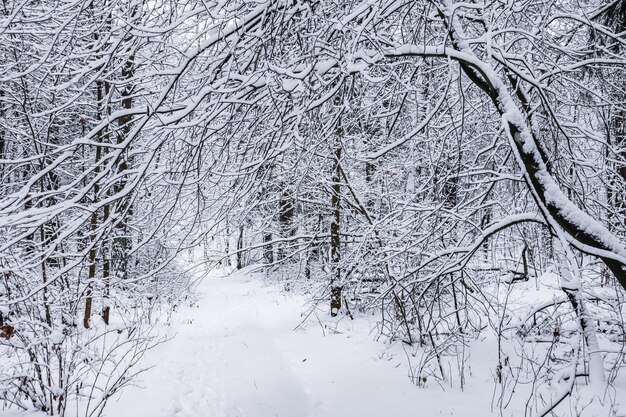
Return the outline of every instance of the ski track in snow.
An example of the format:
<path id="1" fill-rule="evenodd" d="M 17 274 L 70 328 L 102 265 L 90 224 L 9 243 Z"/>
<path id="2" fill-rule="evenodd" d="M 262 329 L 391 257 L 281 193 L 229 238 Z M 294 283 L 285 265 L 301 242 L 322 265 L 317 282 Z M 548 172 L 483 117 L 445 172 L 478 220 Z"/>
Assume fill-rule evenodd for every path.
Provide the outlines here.
<path id="1" fill-rule="evenodd" d="M 371 331 L 375 321 L 342 319 L 342 332 L 323 329 L 314 318 L 308 321 L 306 329 L 294 331 L 302 319 L 301 314 L 305 300 L 303 296 L 282 293 L 277 287 L 264 284 L 258 277 L 240 274 L 222 278 L 208 278 L 200 285 L 198 306 L 181 308 L 177 316 L 179 321 L 174 328 L 177 336 L 147 353 L 145 366 L 155 366 L 139 377 L 138 386 L 125 388 L 120 397 L 110 402 L 105 411 L 105 417 L 341 417 L 473 416 L 490 414 L 489 407 L 476 407 L 489 401 L 464 392 L 456 392 L 452 402 L 439 387 L 416 388 L 407 377 L 406 358 L 387 356 L 385 344 L 374 341 L 375 330 Z"/>

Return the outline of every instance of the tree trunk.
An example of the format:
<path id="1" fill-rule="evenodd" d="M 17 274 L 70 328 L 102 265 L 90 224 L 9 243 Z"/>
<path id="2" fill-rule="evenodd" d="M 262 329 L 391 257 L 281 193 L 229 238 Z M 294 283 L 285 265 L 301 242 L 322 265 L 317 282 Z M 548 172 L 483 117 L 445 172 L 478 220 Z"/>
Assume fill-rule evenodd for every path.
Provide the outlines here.
<path id="1" fill-rule="evenodd" d="M 334 162 L 332 178 L 332 193 L 331 197 L 332 217 L 330 228 L 330 250 L 331 276 L 331 295 L 330 302 L 331 316 L 336 317 L 342 306 L 342 287 L 340 286 L 341 278 L 340 260 L 341 260 L 340 246 L 341 242 L 340 238 L 341 192 L 341 167 L 340 163 L 342 154 L 342 149 L 339 143 L 334 150 Z M 338 131 L 342 130 L 339 126 Z"/>
<path id="2" fill-rule="evenodd" d="M 130 216 L 132 216 L 131 200 L 131 196 L 125 196 L 118 200 L 117 209 L 117 222 L 115 226 L 112 248 L 112 256 L 114 272 L 117 279 L 124 280 L 128 277 L 128 252 L 130 249 L 130 239 L 128 235 L 128 221 Z M 125 63 L 122 69 L 122 76 L 128 83 L 121 92 L 121 106 L 123 110 L 131 110 L 133 105 L 133 86 L 130 81 L 134 75 L 135 68 L 134 59 L 134 55 L 131 55 Z M 125 174 L 129 167 L 128 152 L 124 151 L 119 162 L 117 171 L 121 178 L 115 188 L 115 193 L 117 194 L 122 192 L 126 185 L 127 181 Z M 131 115 L 120 117 L 119 122 L 120 132 L 117 137 L 117 144 L 123 144 L 131 129 L 132 117 Z"/>
<path id="3" fill-rule="evenodd" d="M 285 238 L 292 237 L 294 234 L 293 224 L 294 214 L 294 207 L 292 199 L 287 190 L 283 190 L 279 204 L 279 221 L 282 237 Z M 285 250 L 286 242 L 282 242 L 279 246 L 277 255 L 278 261 L 284 260 L 287 255 Z M 285 188 L 284 183 L 282 188 Z"/>
<path id="4" fill-rule="evenodd" d="M 271 233 L 266 233 L 263 237 L 264 246 L 263 247 L 264 259 L 267 264 L 272 264 L 274 261 L 273 246 L 272 242 L 273 238 Z"/>
<path id="5" fill-rule="evenodd" d="M 243 252 L 244 238 L 244 226 L 240 224 L 239 230 L 239 234 L 237 242 L 236 266 L 238 270 L 242 269 L 244 266 Z"/>

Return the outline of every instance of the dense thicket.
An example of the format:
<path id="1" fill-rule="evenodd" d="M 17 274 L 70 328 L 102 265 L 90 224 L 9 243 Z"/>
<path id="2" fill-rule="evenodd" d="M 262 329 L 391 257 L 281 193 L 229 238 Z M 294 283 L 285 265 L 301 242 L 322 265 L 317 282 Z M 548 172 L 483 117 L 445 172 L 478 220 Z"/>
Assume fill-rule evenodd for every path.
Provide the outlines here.
<path id="1" fill-rule="evenodd" d="M 446 359 L 456 357 L 463 386 L 467 342 L 491 328 L 499 337 L 519 337 L 524 348 L 516 362 L 503 353 L 495 366 L 502 392 L 513 393 L 515 379 L 541 358 L 554 357 L 554 363 L 536 369 L 530 395 L 543 399 L 527 407 L 531 415 L 547 415 L 584 381 L 610 385 L 624 359 L 623 290 L 626 285 L 626 58 L 626 1 L 532 1 L 519 2 L 275 0 L 260 1 L 71 0 L 5 1 L 0 8 L 0 349 L 10 360 L 0 364 L 0 399 L 13 406 L 63 414 L 72 397 L 94 398 L 84 413 L 101 412 L 109 396 L 127 382 L 141 353 L 154 342 L 149 333 L 153 304 L 180 295 L 186 279 L 172 262 L 183 249 L 204 244 L 208 260 L 239 268 L 254 263 L 288 268 L 299 279 L 325 283 L 322 297 L 332 315 L 351 314 L 357 309 L 381 310 L 381 333 L 425 352 L 416 381 L 451 378 Z M 560 277 L 561 297 L 549 305 L 527 303 L 529 322 L 512 323 L 504 295 L 516 281 L 540 278 L 548 270 Z M 550 349 L 535 349 L 541 337 L 552 343 Z"/>

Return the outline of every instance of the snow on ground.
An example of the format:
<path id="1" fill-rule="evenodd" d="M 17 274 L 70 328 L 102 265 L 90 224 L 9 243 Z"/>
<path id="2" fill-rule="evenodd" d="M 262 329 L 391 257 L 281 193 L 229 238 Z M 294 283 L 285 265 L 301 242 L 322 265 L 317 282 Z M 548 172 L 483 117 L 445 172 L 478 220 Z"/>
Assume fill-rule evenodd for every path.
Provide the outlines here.
<path id="1" fill-rule="evenodd" d="M 200 286 L 198 306 L 180 309 L 176 337 L 148 353 L 147 362 L 155 367 L 142 375 L 139 387 L 126 388 L 118 400 L 110 403 L 105 414 L 109 417 L 309 417 L 453 416 L 476 416 L 489 414 L 490 398 L 478 398 L 470 392 L 456 392 L 453 401 L 438 387 L 416 388 L 407 376 L 406 358 L 388 353 L 388 346 L 375 341 L 375 320 L 345 318 L 335 332 L 330 327 L 324 328 L 313 317 L 304 328 L 294 331 L 301 319 L 305 297 L 284 292 L 276 286 L 269 286 L 253 275 L 237 274 L 232 276 L 207 278 Z M 494 384 L 489 380 L 489 390 Z"/>
<path id="2" fill-rule="evenodd" d="M 389 345 L 376 340 L 378 316 L 357 316 L 354 321 L 345 316 L 332 319 L 326 314 L 308 316 L 307 298 L 296 291 L 287 292 L 277 281 L 248 271 L 226 276 L 211 276 L 199 284 L 197 303 L 180 307 L 167 331 L 172 339 L 148 352 L 143 366 L 152 367 L 140 376 L 136 386 L 128 387 L 110 401 L 104 417 L 358 417 L 515 416 L 524 415 L 528 386 L 516 386 L 516 399 L 511 404 L 495 383 L 495 371 L 498 359 L 497 341 L 491 335 L 468 342 L 466 378 L 463 391 L 459 390 L 459 381 L 446 381 L 442 387 L 431 378 L 422 388 L 414 385 L 409 377 L 419 360 L 420 348 L 405 348 L 400 341 Z M 520 317 L 526 314 L 528 300 L 540 302 L 553 299 L 558 289 L 556 281 L 548 276 L 542 284 L 535 282 L 517 284 L 510 298 Z M 587 405 L 574 403 L 562 405 L 561 415 L 571 415 L 568 409 L 577 410 Z M 36 417 L 34 414 L 0 412 L 0 417 Z M 458 373 L 449 368 L 448 377 L 458 379 Z M 611 395 L 620 398 L 620 388 Z M 499 402 L 508 406 L 500 411 Z M 601 415 L 588 412 L 584 415 Z"/>

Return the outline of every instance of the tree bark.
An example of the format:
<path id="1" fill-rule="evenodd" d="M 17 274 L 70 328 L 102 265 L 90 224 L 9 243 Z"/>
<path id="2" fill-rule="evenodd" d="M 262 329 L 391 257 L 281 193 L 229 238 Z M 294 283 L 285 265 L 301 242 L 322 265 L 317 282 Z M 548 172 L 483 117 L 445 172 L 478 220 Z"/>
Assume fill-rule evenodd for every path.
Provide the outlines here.
<path id="1" fill-rule="evenodd" d="M 243 254 L 244 234 L 244 226 L 240 224 L 239 230 L 239 234 L 237 242 L 236 266 L 238 270 L 242 269 L 244 266 Z"/>
<path id="2" fill-rule="evenodd" d="M 334 150 L 334 162 L 332 180 L 332 191 L 331 195 L 332 219 L 330 227 L 330 244 L 331 282 L 331 297 L 330 302 L 331 316 L 336 317 L 342 306 L 342 287 L 340 286 L 341 276 L 340 262 L 341 258 L 340 247 L 341 242 L 340 237 L 341 197 L 341 167 L 340 163 L 342 154 L 341 144 L 337 144 Z M 338 131 L 342 130 L 339 126 Z"/>

